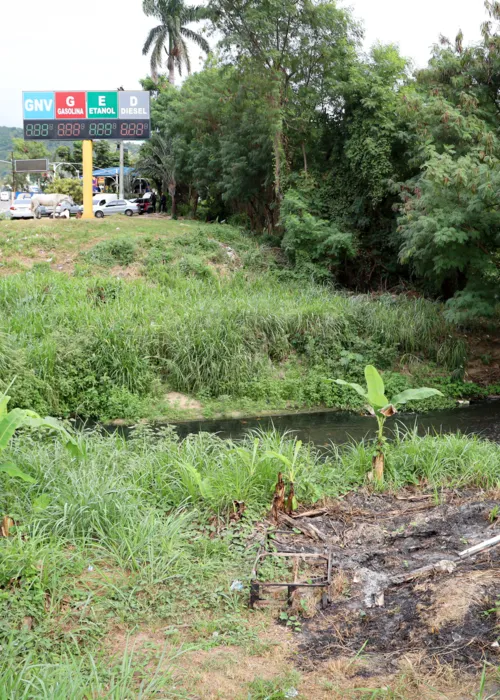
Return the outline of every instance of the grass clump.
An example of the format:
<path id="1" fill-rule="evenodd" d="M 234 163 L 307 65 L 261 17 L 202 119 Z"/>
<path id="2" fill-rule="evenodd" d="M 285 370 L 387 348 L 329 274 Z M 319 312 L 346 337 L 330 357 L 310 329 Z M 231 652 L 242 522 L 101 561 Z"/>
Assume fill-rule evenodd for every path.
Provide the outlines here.
<path id="1" fill-rule="evenodd" d="M 126 238 L 101 241 L 94 246 L 83 255 L 86 261 L 99 266 L 108 267 L 115 265 L 127 266 L 133 263 L 136 257 L 136 246 L 132 241 Z"/>

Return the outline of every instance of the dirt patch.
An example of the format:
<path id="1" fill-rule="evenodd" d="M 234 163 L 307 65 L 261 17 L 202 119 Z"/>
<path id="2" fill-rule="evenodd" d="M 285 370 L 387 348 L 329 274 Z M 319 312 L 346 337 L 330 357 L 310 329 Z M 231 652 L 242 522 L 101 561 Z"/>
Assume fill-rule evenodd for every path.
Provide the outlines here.
<path id="1" fill-rule="evenodd" d="M 469 354 L 470 358 L 466 369 L 467 379 L 480 384 L 493 384 L 500 383 L 500 334 L 499 330 L 482 333 L 466 338 L 469 346 Z"/>
<path id="2" fill-rule="evenodd" d="M 140 657 L 145 655 L 150 656 L 152 651 L 156 656 L 168 647 L 164 628 L 154 629 L 149 628 L 137 629 L 132 631 L 119 627 L 109 632 L 106 639 L 105 648 L 108 654 L 113 658 L 118 661 L 127 653 L 132 653 Z"/>
<path id="3" fill-rule="evenodd" d="M 428 669 L 449 665 L 463 673 L 478 673 L 485 661 L 495 665 L 500 662 L 500 546 L 461 561 L 457 552 L 500 533 L 500 526 L 490 524 L 489 517 L 499 502 L 493 496 L 477 492 L 441 494 L 441 504 L 435 505 L 433 496 L 412 491 L 397 496 L 372 494 L 359 492 L 329 505 L 326 513 L 317 517 L 300 519 L 299 523 L 309 522 L 326 537 L 324 545 L 281 525 L 272 542 L 278 552 L 332 552 L 333 573 L 328 606 L 319 612 L 320 593 L 315 593 L 316 614 L 310 620 L 304 615 L 299 636 L 298 666 L 305 672 L 317 674 L 318 664 L 348 664 L 350 674 L 360 686 L 360 679 L 399 674 L 406 658 L 412 655 L 421 659 Z M 293 602 L 296 609 L 312 609 L 308 594 L 300 592 L 301 600 Z M 433 573 L 411 579 L 408 574 L 423 567 L 435 567 Z"/>
<path id="4" fill-rule="evenodd" d="M 288 674 L 293 665 L 289 657 L 294 651 L 294 644 L 291 633 L 284 633 L 272 625 L 267 631 L 260 634 L 260 640 L 265 650 L 258 653 L 251 653 L 239 647 L 217 647 L 207 650 L 195 650 L 178 658 L 174 672 L 177 683 L 189 691 L 189 697 L 193 700 L 246 700 L 252 697 L 248 692 L 248 685 L 257 680 L 270 680 Z"/>
<path id="5" fill-rule="evenodd" d="M 177 408 L 182 409 L 186 409 L 201 410 L 202 404 L 198 401 L 184 394 L 177 392 L 170 392 L 166 395 L 166 399 L 171 406 Z"/>

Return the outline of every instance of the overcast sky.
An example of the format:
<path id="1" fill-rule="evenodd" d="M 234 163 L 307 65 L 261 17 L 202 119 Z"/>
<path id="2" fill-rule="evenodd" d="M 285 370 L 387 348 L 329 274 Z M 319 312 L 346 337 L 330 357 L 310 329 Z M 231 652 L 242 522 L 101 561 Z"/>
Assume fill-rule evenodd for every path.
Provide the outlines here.
<path id="1" fill-rule="evenodd" d="M 149 59 L 142 56 L 142 46 L 148 31 L 154 24 L 154 20 L 143 15 L 141 0 L 104 0 L 94 3 L 71 0 L 25 0 L 18 4 L 11 0 L 0 0 L 0 126 L 22 126 L 21 91 L 54 90 L 88 90 L 115 89 L 120 86 L 130 90 L 141 88 L 137 81 L 148 73 Z M 431 47 L 441 34 L 454 38 L 459 28 L 464 32 L 466 41 L 478 41 L 480 23 L 486 18 L 483 0 L 344 0 L 341 4 L 352 8 L 355 16 L 363 21 L 366 35 L 366 47 L 377 41 L 398 43 L 404 55 L 410 57 L 418 67 L 427 63 Z M 199 64 L 200 49 L 192 47 L 192 65 Z"/>

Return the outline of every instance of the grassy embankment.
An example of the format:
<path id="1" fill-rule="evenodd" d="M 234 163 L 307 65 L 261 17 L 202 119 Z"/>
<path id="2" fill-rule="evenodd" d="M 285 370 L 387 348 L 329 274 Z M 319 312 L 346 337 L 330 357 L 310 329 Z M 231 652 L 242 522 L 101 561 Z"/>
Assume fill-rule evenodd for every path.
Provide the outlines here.
<path id="1" fill-rule="evenodd" d="M 389 394 L 415 384 L 438 386 L 447 397 L 419 403 L 419 410 L 453 405 L 457 397 L 479 396 L 499 391 L 499 387 L 480 387 L 461 381 L 467 361 L 467 341 L 443 320 L 441 306 L 425 300 L 381 296 L 376 299 L 348 296 L 294 277 L 291 270 L 279 265 L 273 252 L 228 226 L 121 217 L 103 221 L 0 221 L 0 380 L 5 385 L 14 375 L 13 405 L 29 406 L 42 413 L 64 416 L 77 415 L 99 419 L 176 418 L 285 411 L 316 407 L 361 409 L 355 394 L 328 381 L 337 376 L 359 381 L 364 364 L 372 363 L 384 371 Z"/>
<path id="2" fill-rule="evenodd" d="M 72 458 L 54 439 L 21 435 L 5 455 L 36 481 L 32 485 L 0 474 L 0 516 L 7 514 L 17 523 L 8 537 L 0 538 L 0 700 L 112 698 L 203 698 L 209 700 L 283 700 L 296 687 L 299 699 L 383 697 L 409 699 L 480 691 L 478 674 L 426 668 L 399 669 L 390 677 L 368 679 L 371 691 L 354 690 L 366 679 L 352 676 L 358 657 L 346 659 L 343 669 L 323 663 L 313 672 L 299 674 L 294 663 L 298 643 L 291 630 L 277 624 L 272 612 L 247 610 L 247 585 L 257 545 L 255 522 L 268 510 L 277 473 L 293 455 L 297 443 L 276 435 L 253 436 L 239 444 L 204 435 L 180 443 L 169 430 L 157 441 L 143 427 L 130 442 L 94 435 L 82 439 L 82 459 Z M 360 367 L 371 361 L 384 369 L 389 392 L 425 378 L 447 388 L 449 401 L 472 387 L 448 378 L 464 364 L 464 342 L 443 322 L 440 306 L 422 300 L 350 298 L 291 277 L 278 267 L 271 252 L 226 226 L 118 219 L 104 222 L 1 222 L 0 310 L 3 328 L 0 370 L 4 382 L 17 374 L 12 392 L 18 404 L 61 415 L 77 414 L 107 418 L 264 410 L 324 405 L 359 408 L 351 396 L 327 380 L 333 376 L 358 378 Z M 387 488 L 425 482 L 440 500 L 442 486 L 499 488 L 500 448 L 492 443 L 455 436 L 418 438 L 411 436 L 388 445 Z M 333 498 L 363 485 L 371 462 L 371 447 L 363 444 L 329 452 L 322 459 L 307 445 L 298 449 L 296 492 L 302 504 Z M 171 391 L 197 397 L 202 408 L 184 410 Z M 229 517 L 234 499 L 247 504 L 242 520 L 234 523 Z M 244 591 L 230 589 L 234 579 L 243 582 Z"/>
<path id="3" fill-rule="evenodd" d="M 89 436 L 82 440 L 83 459 L 72 458 L 54 438 L 20 436 L 6 455 L 36 481 L 33 485 L 0 475 L 0 513 L 8 513 L 18 524 L 8 538 L 0 538 L 0 699 L 5 700 L 49 700 L 187 698 L 213 700 L 283 700 L 292 686 L 304 700 L 381 697 L 394 699 L 478 697 L 481 667 L 466 672 L 441 666 L 430 668 L 427 661 L 394 671 L 392 676 L 355 677 L 358 657 L 347 656 L 344 665 L 317 663 L 313 672 L 298 672 L 293 662 L 300 636 L 277 624 L 275 611 L 248 611 L 248 580 L 259 541 L 254 522 L 268 510 L 277 473 L 284 465 L 276 454 L 292 459 L 296 442 L 276 435 L 251 436 L 239 444 L 204 435 L 181 442 L 168 430 L 155 442 L 143 428 L 127 443 L 116 437 Z M 500 446 L 458 436 L 420 438 L 410 435 L 388 445 L 387 488 L 394 489 L 406 484 L 425 483 L 440 501 L 442 486 L 500 488 Z M 362 485 L 371 459 L 371 448 L 364 444 L 331 451 L 321 460 L 311 447 L 300 447 L 296 465 L 296 493 L 303 504 L 335 497 Z M 248 508 L 239 522 L 229 521 L 233 499 L 243 500 Z M 491 667 L 486 671 L 489 682 L 500 681 Z M 230 589 L 234 579 L 243 582 L 243 591 Z M 369 640 L 362 653 L 370 653 Z"/>

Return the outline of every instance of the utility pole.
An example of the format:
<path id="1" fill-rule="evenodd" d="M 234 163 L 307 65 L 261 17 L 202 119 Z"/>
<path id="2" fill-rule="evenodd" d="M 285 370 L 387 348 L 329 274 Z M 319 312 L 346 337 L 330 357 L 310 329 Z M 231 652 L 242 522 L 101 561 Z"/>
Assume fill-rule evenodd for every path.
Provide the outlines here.
<path id="1" fill-rule="evenodd" d="M 120 140 L 119 149 L 119 199 L 124 199 L 124 142 Z"/>
<path id="2" fill-rule="evenodd" d="M 14 153 L 12 150 L 11 154 L 12 170 L 12 185 L 11 202 L 11 206 L 13 205 L 15 197 L 16 186 L 15 181 L 15 168 Z"/>
<path id="3" fill-rule="evenodd" d="M 124 145 L 123 140 L 120 140 L 119 145 L 119 199 L 124 199 Z M 117 88 L 118 93 L 119 92 L 124 90 L 123 86 Z"/>

